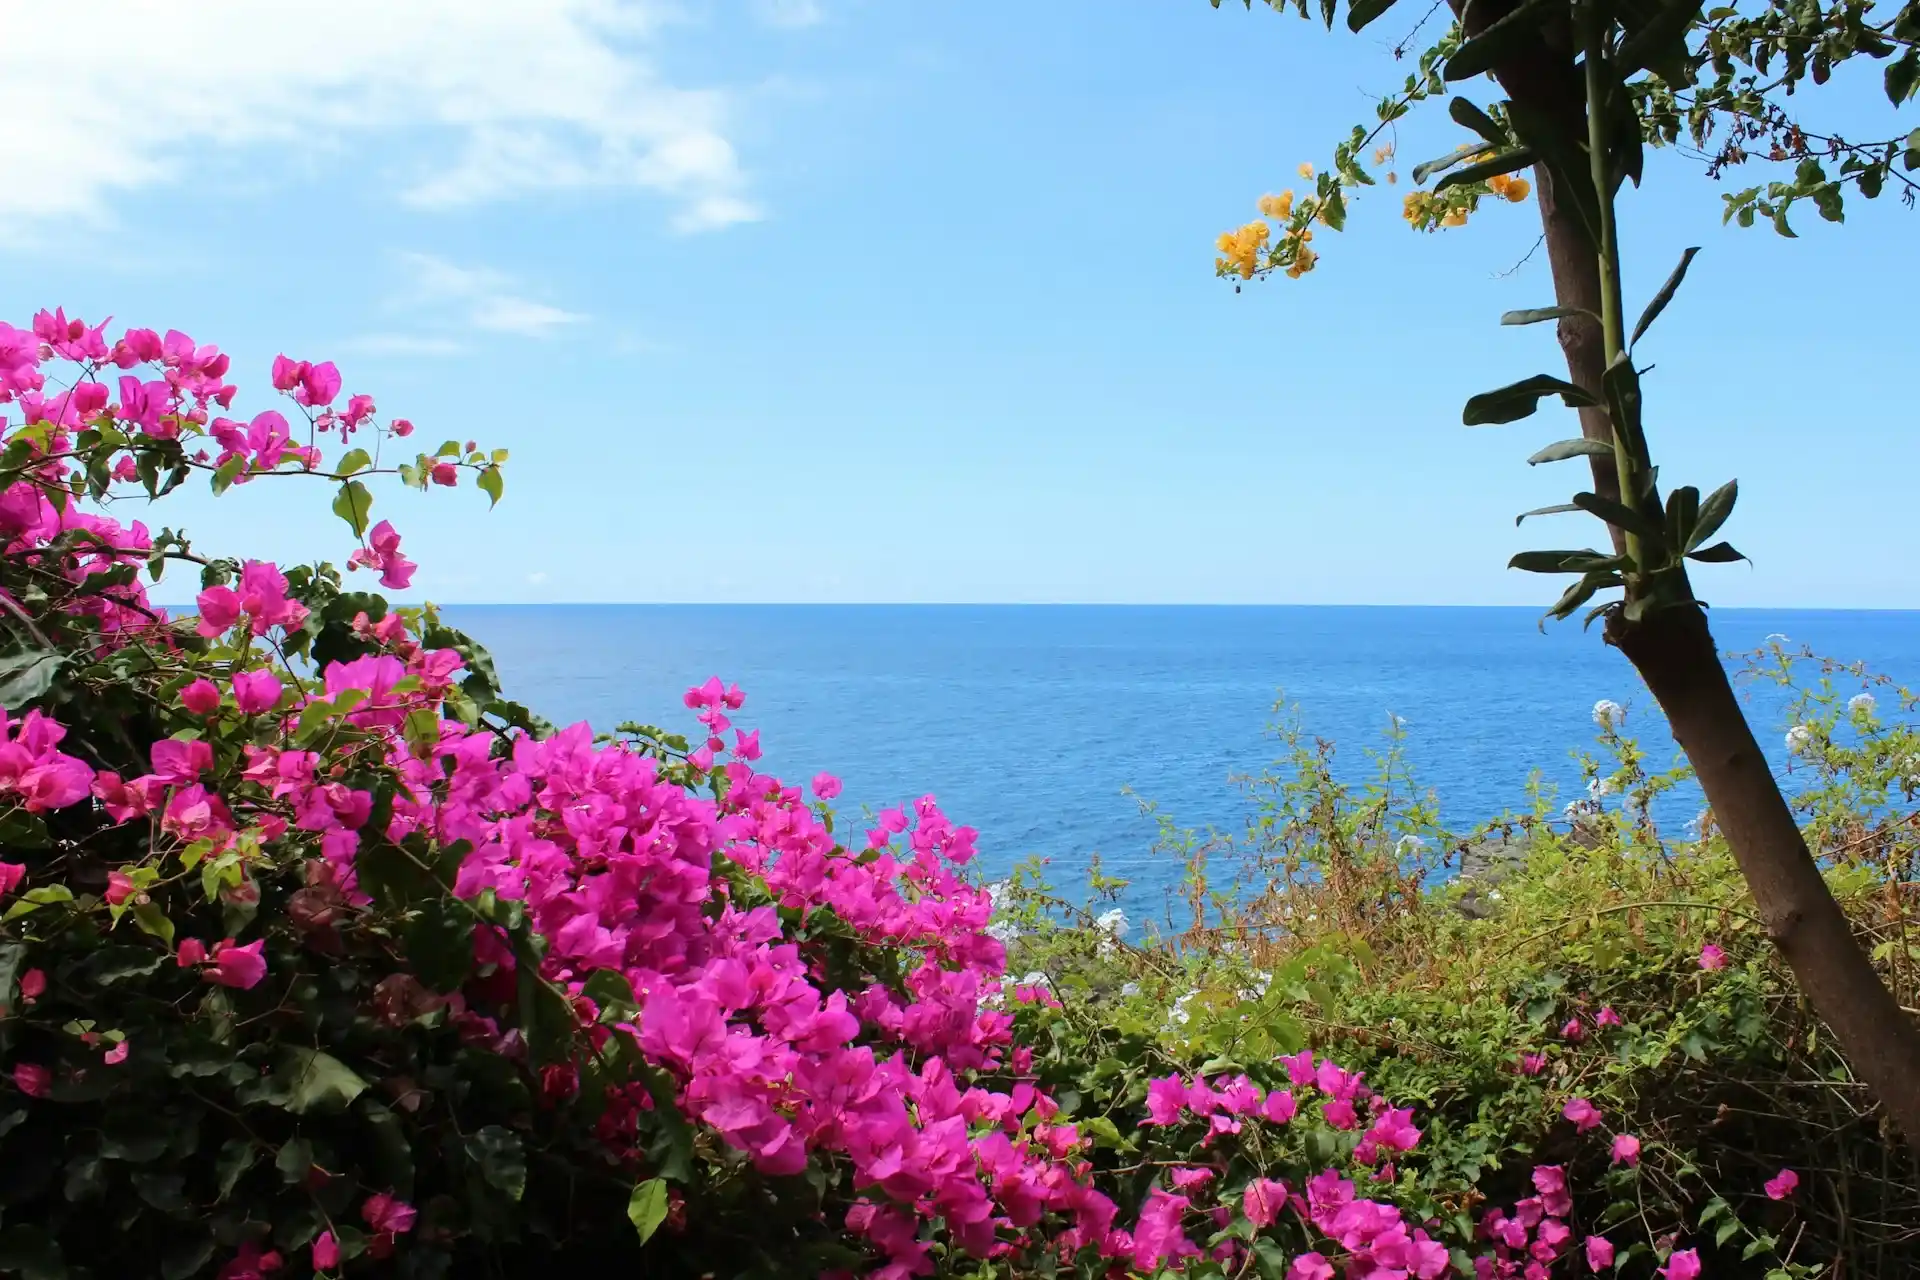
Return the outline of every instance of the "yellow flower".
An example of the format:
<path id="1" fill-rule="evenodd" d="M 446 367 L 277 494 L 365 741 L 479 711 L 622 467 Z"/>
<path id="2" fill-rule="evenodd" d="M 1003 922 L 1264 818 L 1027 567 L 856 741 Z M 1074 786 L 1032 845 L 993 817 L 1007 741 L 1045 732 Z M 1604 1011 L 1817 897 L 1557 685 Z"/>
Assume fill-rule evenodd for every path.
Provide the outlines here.
<path id="1" fill-rule="evenodd" d="M 1493 176 L 1487 180 L 1488 186 L 1495 195 L 1505 196 L 1512 179 L 1508 176 L 1503 174 Z"/>
<path id="2" fill-rule="evenodd" d="M 1314 171 L 1313 166 L 1309 163 L 1302 163 L 1299 167 L 1299 173 L 1302 178 L 1311 179 L 1314 175 Z"/>
<path id="3" fill-rule="evenodd" d="M 1397 182 L 1397 173 L 1393 171 L 1389 171 L 1386 176 L 1386 180 L 1389 185 L 1395 185 Z"/>
<path id="4" fill-rule="evenodd" d="M 1530 192 L 1530 183 L 1524 178 L 1514 178 L 1509 184 L 1504 194 L 1509 201 L 1516 203 L 1523 202 L 1528 196 Z"/>
<path id="5" fill-rule="evenodd" d="M 1405 196 L 1403 206 L 1403 218 L 1413 224 L 1419 223 L 1424 216 L 1428 198 L 1425 192 L 1412 191 Z"/>
<path id="6" fill-rule="evenodd" d="M 1466 224 L 1468 215 L 1465 209 L 1455 209 L 1446 214 L 1441 221 L 1441 225 L 1445 227 L 1458 227 Z"/>
<path id="7" fill-rule="evenodd" d="M 1383 163 L 1394 154 L 1394 145 L 1390 142 L 1378 148 L 1374 154 L 1374 160 L 1376 164 Z"/>
<path id="8" fill-rule="evenodd" d="M 1291 217 L 1294 198 L 1294 194 L 1290 189 L 1278 195 L 1264 195 L 1259 202 L 1259 211 L 1265 216 L 1284 221 Z"/>
<path id="9" fill-rule="evenodd" d="M 1317 255 L 1311 250 L 1303 246 L 1299 251 L 1293 263 L 1286 272 L 1289 278 L 1297 279 L 1302 275 L 1312 270 L 1317 262 Z"/>

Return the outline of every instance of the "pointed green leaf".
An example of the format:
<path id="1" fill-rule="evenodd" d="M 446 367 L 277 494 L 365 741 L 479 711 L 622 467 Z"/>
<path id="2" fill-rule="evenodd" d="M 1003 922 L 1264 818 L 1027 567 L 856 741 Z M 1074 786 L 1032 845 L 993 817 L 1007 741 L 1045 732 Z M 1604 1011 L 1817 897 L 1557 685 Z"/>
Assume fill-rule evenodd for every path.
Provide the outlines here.
<path id="1" fill-rule="evenodd" d="M 1566 318 L 1585 317 L 1598 321 L 1599 317 L 1583 308 L 1574 307 L 1553 306 L 1509 311 L 1502 315 L 1501 324 L 1507 326 L 1527 325 Z"/>
<path id="2" fill-rule="evenodd" d="M 1580 508 L 1570 504 L 1557 504 L 1523 512 L 1515 518 L 1515 523 L 1517 527 L 1526 519 L 1533 516 L 1578 512 Z"/>
<path id="3" fill-rule="evenodd" d="M 342 457 L 335 468 L 335 475 L 350 476 L 371 466 L 372 462 L 371 456 L 363 449 L 355 448 Z"/>
<path id="4" fill-rule="evenodd" d="M 503 495 L 504 483 L 502 472 L 498 466 L 490 465 L 478 472 L 477 485 L 491 498 L 490 507 L 496 505 Z"/>
<path id="5" fill-rule="evenodd" d="M 1612 456 L 1615 447 L 1610 442 L 1580 438 L 1558 441 L 1538 451 L 1526 460 L 1530 466 L 1582 456 Z"/>
<path id="6" fill-rule="evenodd" d="M 300 1046 L 288 1046 L 281 1071 L 287 1089 L 285 1108 L 296 1114 L 325 1110 L 336 1111 L 343 1109 L 368 1088 L 368 1083 L 335 1057 Z"/>
<path id="7" fill-rule="evenodd" d="M 1701 0 L 1670 0 L 1651 19 L 1623 42 L 1613 60 L 1612 72 L 1623 79 L 1643 69 L 1653 69 L 1675 89 L 1685 88 L 1684 74 L 1676 70 L 1676 62 L 1683 63 L 1686 56 L 1685 36 L 1702 9 Z M 1677 76 L 1682 82 L 1673 83 Z"/>
<path id="8" fill-rule="evenodd" d="M 1731 481 L 1717 489 L 1700 504 L 1697 521 L 1683 546 L 1684 551 L 1691 552 L 1718 531 L 1730 515 L 1737 500 L 1737 481 Z"/>
<path id="9" fill-rule="evenodd" d="M 1576 582 L 1569 587 L 1549 610 L 1547 616 L 1556 620 L 1564 620 L 1602 588 L 1625 585 L 1616 573 L 1608 571 L 1587 572 Z"/>
<path id="10" fill-rule="evenodd" d="M 1666 510 L 1665 526 L 1668 545 L 1685 548 L 1689 545 L 1693 529 L 1698 520 L 1699 502 L 1699 490 L 1692 486 L 1680 486 L 1669 495 Z"/>
<path id="11" fill-rule="evenodd" d="M 1501 60 L 1540 41 L 1537 18 L 1541 11 L 1559 0 L 1525 0 L 1512 11 L 1466 41 L 1447 62 L 1443 70 L 1443 78 L 1450 82 L 1468 79 L 1490 71 Z"/>
<path id="12" fill-rule="evenodd" d="M 357 537 L 364 536 L 370 522 L 370 515 L 373 499 L 363 483 L 356 480 L 342 482 L 341 488 L 332 505 L 333 513 L 347 523 Z"/>
<path id="13" fill-rule="evenodd" d="M 222 463 L 216 471 L 211 482 L 212 492 L 217 496 L 225 493 L 231 487 L 236 477 L 248 466 L 248 459 L 243 455 L 236 455 Z"/>
<path id="14" fill-rule="evenodd" d="M 668 1211 L 668 1190 L 664 1179 L 656 1177 L 636 1185 L 629 1199 L 627 1215 L 637 1231 L 640 1243 L 644 1245 L 664 1222 Z"/>
<path id="15" fill-rule="evenodd" d="M 1487 160 L 1455 170 L 1444 177 L 1435 186 L 1435 192 L 1454 186 L 1468 185 L 1529 167 L 1537 161 L 1531 148 L 1523 146 L 1500 153 Z"/>
<path id="16" fill-rule="evenodd" d="M 1455 96 L 1449 102 L 1449 115 L 1458 124 L 1473 131 L 1494 146 L 1505 147 L 1511 140 L 1510 136 L 1484 111 L 1465 97 Z"/>
<path id="17" fill-rule="evenodd" d="M 1595 398 L 1578 386 L 1550 375 L 1538 375 L 1470 398 L 1463 412 L 1463 423 L 1468 426 L 1504 424 L 1530 416 L 1537 411 L 1539 400 L 1548 395 L 1559 395 L 1568 406 L 1576 408 L 1598 404 Z"/>
<path id="18" fill-rule="evenodd" d="M 1424 184 L 1433 174 L 1450 169 L 1472 157 L 1483 154 L 1489 149 L 1486 145 L 1478 143 L 1464 144 L 1442 157 L 1415 165 L 1412 171 L 1412 177 L 1415 185 Z"/>
<path id="19" fill-rule="evenodd" d="M 1347 23 L 1350 30 L 1357 33 L 1389 10 L 1397 0 L 1354 0 L 1348 10 Z"/>
<path id="20" fill-rule="evenodd" d="M 1509 561 L 1509 568 L 1538 573 L 1591 572 L 1617 569 L 1627 566 L 1624 557 L 1610 556 L 1591 549 L 1532 551 L 1518 553 Z"/>
<path id="21" fill-rule="evenodd" d="M 1723 541 L 1698 551 L 1688 553 L 1686 558 L 1703 563 L 1727 563 L 1749 559 L 1740 553 L 1728 542 Z"/>
<path id="22" fill-rule="evenodd" d="M 1642 314 L 1627 345 L 1630 350 L 1634 346 L 1672 299 L 1683 280 L 1694 257 L 1699 251 L 1699 247 L 1690 247 L 1684 251 L 1682 259 Z"/>
<path id="23" fill-rule="evenodd" d="M 1645 513 L 1622 503 L 1588 492 L 1575 494 L 1573 501 L 1576 506 L 1600 518 L 1610 525 L 1637 535 L 1655 548 L 1665 547 L 1665 532 L 1662 524 Z"/>

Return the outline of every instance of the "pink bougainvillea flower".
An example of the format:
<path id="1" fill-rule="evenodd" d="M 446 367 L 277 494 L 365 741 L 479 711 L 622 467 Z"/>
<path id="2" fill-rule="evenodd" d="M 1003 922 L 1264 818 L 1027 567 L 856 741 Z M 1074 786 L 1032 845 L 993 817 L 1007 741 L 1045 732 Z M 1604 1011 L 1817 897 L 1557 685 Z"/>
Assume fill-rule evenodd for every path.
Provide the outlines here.
<path id="1" fill-rule="evenodd" d="M 219 688 L 207 679 L 199 677 L 183 688 L 179 696 L 182 703 L 191 714 L 203 717 L 210 716 L 218 710 L 221 700 Z"/>
<path id="2" fill-rule="evenodd" d="M 1619 1134 L 1613 1139 L 1611 1151 L 1613 1162 L 1631 1167 L 1637 1165 L 1641 1150 L 1641 1141 L 1637 1136 L 1629 1134 Z"/>
<path id="3" fill-rule="evenodd" d="M 122 1039 L 104 1053 L 104 1062 L 108 1065 L 118 1065 L 126 1060 L 130 1050 L 130 1044 L 128 1040 Z"/>
<path id="4" fill-rule="evenodd" d="M 135 892 L 135 883 L 126 873 L 118 870 L 113 870 L 108 873 L 108 886 L 104 897 L 109 906 L 118 906 L 124 904 Z"/>
<path id="5" fill-rule="evenodd" d="M 1585 1242 L 1585 1255 L 1589 1269 L 1598 1273 L 1613 1267 L 1615 1256 L 1615 1246 L 1603 1236 L 1594 1235 L 1588 1237 Z"/>
<path id="6" fill-rule="evenodd" d="M 176 950 L 176 965 L 181 968 L 188 968 L 204 963 L 208 954 L 204 943 L 195 938 L 189 937 L 181 940 Z"/>
<path id="7" fill-rule="evenodd" d="M 26 874 L 26 865 L 0 861 L 0 896 L 12 893 L 24 881 Z"/>
<path id="8" fill-rule="evenodd" d="M 1610 1006 L 1604 1006 L 1595 1017 L 1596 1025 L 1606 1027 L 1618 1026 L 1623 1025 L 1623 1021 L 1618 1013 Z"/>
<path id="9" fill-rule="evenodd" d="M 43 1065 L 21 1062 L 13 1068 L 13 1081 L 22 1094 L 32 1098 L 47 1098 L 51 1091 L 51 1071 Z"/>
<path id="10" fill-rule="evenodd" d="M 1179 1123 L 1183 1110 L 1188 1106 L 1188 1095 L 1187 1090 L 1177 1075 L 1149 1081 L 1146 1099 L 1148 1116 L 1145 1123 L 1157 1126 L 1165 1126 Z"/>
<path id="11" fill-rule="evenodd" d="M 342 383 L 341 375 L 333 362 L 328 361 L 313 365 L 302 364 L 298 379 L 299 385 L 294 394 L 295 402 L 308 407 L 324 407 L 331 404 L 340 391 Z"/>
<path id="12" fill-rule="evenodd" d="M 1585 1035 L 1584 1027 L 1577 1017 L 1567 1020 L 1561 1029 L 1561 1036 L 1568 1041 L 1577 1043 L 1583 1040 Z"/>
<path id="13" fill-rule="evenodd" d="M 369 531 L 368 547 L 354 552 L 350 558 L 350 564 L 361 565 L 380 571 L 382 585 L 395 590 L 407 589 L 418 566 L 400 552 L 401 537 L 388 521 L 382 520 Z"/>
<path id="14" fill-rule="evenodd" d="M 1332 1280 L 1335 1273 L 1332 1264 L 1319 1252 L 1308 1252 L 1296 1256 L 1290 1264 L 1287 1274 L 1287 1280 Z"/>
<path id="15" fill-rule="evenodd" d="M 816 797 L 823 801 L 831 801 L 842 793 L 842 784 L 840 779 L 831 774 L 823 772 L 813 778 L 811 786 Z"/>
<path id="16" fill-rule="evenodd" d="M 321 1233 L 314 1241 L 312 1247 L 312 1265 L 316 1271 L 327 1271 L 336 1268 L 340 1261 L 340 1250 L 333 1231 L 327 1231 Z"/>
<path id="17" fill-rule="evenodd" d="M 235 625 L 241 613 L 240 597 L 230 587 L 216 586 L 201 591 L 196 598 L 198 617 L 197 630 L 202 637 L 212 639 L 221 637 Z"/>
<path id="18" fill-rule="evenodd" d="M 1519 1065 L 1519 1069 L 1522 1074 L 1529 1076 L 1537 1076 L 1544 1071 L 1547 1061 L 1546 1055 L 1542 1053 L 1528 1053 L 1522 1055 Z"/>
<path id="19" fill-rule="evenodd" d="M 1297 1113 L 1298 1105 L 1291 1091 L 1286 1089 L 1276 1089 L 1267 1096 L 1261 1107 L 1260 1113 L 1262 1117 L 1271 1123 L 1284 1125 L 1290 1122 Z"/>
<path id="20" fill-rule="evenodd" d="M 183 741 L 176 739 L 163 739 L 150 746 L 150 758 L 154 775 L 165 783 L 179 785 L 191 784 L 213 765 L 212 746 L 204 740 Z"/>
<path id="21" fill-rule="evenodd" d="M 1708 943 L 1702 948 L 1699 958 L 1699 967 L 1704 970 L 1713 971 L 1725 968 L 1728 962 L 1726 952 L 1715 943 Z"/>
<path id="22" fill-rule="evenodd" d="M 1178 1190 L 1188 1191 L 1204 1186 L 1216 1176 L 1213 1169 L 1198 1167 L 1183 1167 L 1174 1169 L 1169 1173 L 1170 1180 Z"/>
<path id="23" fill-rule="evenodd" d="M 1783 1169 L 1774 1177 L 1766 1181 L 1764 1185 L 1765 1192 L 1771 1200 L 1782 1201 L 1793 1195 L 1799 1183 L 1799 1178 L 1796 1172 L 1790 1169 Z"/>
<path id="24" fill-rule="evenodd" d="M 1602 1118 L 1601 1113 L 1585 1097 L 1576 1097 L 1569 1100 L 1563 1108 L 1562 1116 L 1575 1124 L 1578 1132 L 1585 1133 L 1600 1125 Z"/>
<path id="25" fill-rule="evenodd" d="M 267 967 L 263 954 L 264 938 L 242 946 L 228 939 L 216 944 L 212 951 L 210 961 L 202 971 L 202 977 L 207 981 L 237 989 L 251 989 L 265 977 Z"/>
<path id="26" fill-rule="evenodd" d="M 398 1235 L 410 1231 L 416 1219 L 416 1211 L 414 1207 L 386 1193 L 376 1193 L 368 1198 L 362 1208 L 362 1218 L 373 1231 Z"/>
<path id="27" fill-rule="evenodd" d="M 260 1280 L 283 1269 L 284 1261 L 278 1251 L 264 1250 L 256 1241 L 246 1241 L 240 1245 L 237 1255 L 220 1270 L 217 1280 Z"/>
<path id="28" fill-rule="evenodd" d="M 284 691 L 284 685 L 274 673 L 266 669 L 236 673 L 231 680 L 236 704 L 243 714 L 257 715 L 273 709 L 278 703 Z"/>
<path id="29" fill-rule="evenodd" d="M 1702 1264 L 1696 1250 L 1689 1249 L 1674 1252 L 1660 1270 L 1659 1274 L 1669 1280 L 1696 1280 L 1702 1273 Z"/>
<path id="30" fill-rule="evenodd" d="M 36 968 L 27 971 L 20 976 L 18 986 L 20 996 L 30 1003 L 38 999 L 45 991 L 47 984 L 46 974 L 43 970 Z"/>
<path id="31" fill-rule="evenodd" d="M 1243 1210 L 1248 1220 L 1258 1227 L 1271 1226 L 1286 1205 L 1289 1193 L 1285 1182 L 1263 1178 L 1257 1178 L 1248 1184 L 1243 1195 Z"/>
<path id="32" fill-rule="evenodd" d="M 1354 1129 L 1358 1123 L 1352 1100 L 1344 1098 L 1334 1098 L 1323 1104 L 1322 1109 L 1323 1117 L 1330 1126 L 1343 1131 Z"/>

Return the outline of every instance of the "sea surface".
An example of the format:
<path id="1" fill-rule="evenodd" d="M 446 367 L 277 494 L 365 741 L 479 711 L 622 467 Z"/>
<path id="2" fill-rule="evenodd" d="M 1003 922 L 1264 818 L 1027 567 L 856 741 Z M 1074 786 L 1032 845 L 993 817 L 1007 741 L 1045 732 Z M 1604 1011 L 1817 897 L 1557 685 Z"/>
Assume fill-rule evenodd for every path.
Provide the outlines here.
<path id="1" fill-rule="evenodd" d="M 1507 809 L 1525 810 L 1529 777 L 1537 770 L 1565 801 L 1585 792 L 1573 752 L 1593 745 L 1595 701 L 1618 701 L 1659 766 L 1676 750 L 1655 706 L 1626 660 L 1576 624 L 1539 627 L 1535 609 L 1365 607 L 701 606 L 457 606 L 444 613 L 491 649 L 509 694 L 559 725 L 584 720 L 603 730 L 630 719 L 693 735 L 697 728 L 680 695 L 713 674 L 740 685 L 748 696 L 736 723 L 762 731 L 763 769 L 795 782 L 827 770 L 844 779 L 843 813 L 934 795 L 953 820 L 978 827 L 983 867 L 994 873 L 1034 853 L 1050 858 L 1056 883 L 1079 883 L 1091 853 L 1136 883 L 1128 903 L 1152 909 L 1179 874 L 1173 859 L 1151 853 L 1157 828 L 1139 804 L 1149 799 L 1185 827 L 1239 829 L 1250 807 L 1234 776 L 1257 772 L 1276 755 L 1274 706 L 1284 698 L 1312 734 L 1335 741 L 1341 770 L 1361 776 L 1394 715 L 1405 721 L 1405 751 L 1419 784 L 1437 792 L 1445 822 L 1465 830 Z M 1920 612 L 1714 610 L 1715 636 L 1724 650 L 1756 650 L 1771 634 L 1910 683 L 1920 680 Z M 1768 687 L 1742 685 L 1758 734 L 1784 768 L 1782 698 Z M 1681 796 L 1669 811 L 1697 811 L 1698 799 Z"/>

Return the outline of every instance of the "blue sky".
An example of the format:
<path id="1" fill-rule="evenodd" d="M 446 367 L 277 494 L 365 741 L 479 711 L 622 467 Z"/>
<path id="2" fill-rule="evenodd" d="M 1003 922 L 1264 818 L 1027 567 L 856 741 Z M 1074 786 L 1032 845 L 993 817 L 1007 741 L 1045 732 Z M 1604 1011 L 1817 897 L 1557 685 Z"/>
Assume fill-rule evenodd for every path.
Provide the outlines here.
<path id="1" fill-rule="evenodd" d="M 1527 469 L 1527 453 L 1574 430 L 1570 413 L 1472 432 L 1457 424 L 1467 394 L 1559 365 L 1549 331 L 1498 328 L 1501 310 L 1551 301 L 1537 230 L 1534 206 L 1502 207 L 1438 237 L 1407 232 L 1392 189 L 1359 204 L 1311 277 L 1232 290 L 1212 277 L 1212 239 L 1314 161 L 1400 76 L 1387 47 L 1413 19 L 1398 12 L 1363 38 L 1203 0 L 967 4 L 926 0 L 550 0 L 206 1 L 192 25 L 136 0 L 101 0 L 97 22 L 7 3 L 0 80 L 11 188 L 0 196 L 0 280 L 15 324 L 43 305 L 185 331 L 232 351 L 248 411 L 273 404 L 265 373 L 274 353 L 339 362 L 348 384 L 422 431 L 512 449 L 506 501 L 490 514 L 477 492 L 380 493 L 431 597 L 445 601 L 953 601 L 1545 603 L 1553 586 L 1503 569 L 1513 550 L 1593 541 L 1582 518 L 1513 528 L 1512 514 L 1571 493 L 1579 464 Z M 1704 571 L 1703 595 L 1726 605 L 1920 607 L 1912 525 L 1913 409 L 1894 373 L 1912 363 L 1916 215 L 1889 198 L 1855 205 L 1844 229 L 1801 216 L 1799 241 L 1720 227 L 1718 190 L 1688 160 L 1662 155 L 1624 214 L 1630 296 L 1643 300 L 1688 244 L 1704 247 L 1685 290 L 1650 339 L 1649 427 L 1668 482 L 1742 482 L 1730 535 L 1757 563 Z M 200 494 L 151 513 L 216 552 L 343 561 L 350 545 L 319 487 L 256 484 L 215 501 Z M 1890 135 L 1873 67 L 1810 102 L 1844 133 Z M 1442 117 L 1400 132 L 1401 168 L 1456 141 Z"/>

